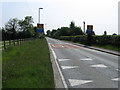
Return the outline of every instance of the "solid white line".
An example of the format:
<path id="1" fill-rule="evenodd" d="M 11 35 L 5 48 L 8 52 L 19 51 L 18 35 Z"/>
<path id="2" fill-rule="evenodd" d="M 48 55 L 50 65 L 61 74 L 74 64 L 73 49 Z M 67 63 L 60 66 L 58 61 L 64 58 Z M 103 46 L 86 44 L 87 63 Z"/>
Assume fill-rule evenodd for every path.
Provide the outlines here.
<path id="1" fill-rule="evenodd" d="M 63 83 L 65 88 L 69 88 L 68 87 L 66 83 L 65 79 L 62 73 L 62 71 L 61 71 L 57 61 L 57 57 L 54 51 L 50 45 L 50 43 L 48 43 L 51 50 L 53 54 L 55 61 L 56 64 L 58 69 Z"/>

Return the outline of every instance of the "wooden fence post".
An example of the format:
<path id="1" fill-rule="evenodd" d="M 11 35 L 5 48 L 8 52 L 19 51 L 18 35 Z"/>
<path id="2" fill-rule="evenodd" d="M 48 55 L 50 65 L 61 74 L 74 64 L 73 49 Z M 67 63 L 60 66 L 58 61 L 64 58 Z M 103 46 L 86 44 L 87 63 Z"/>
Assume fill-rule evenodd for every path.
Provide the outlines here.
<path id="1" fill-rule="evenodd" d="M 19 39 L 17 39 L 17 42 L 19 46 Z"/>
<path id="2" fill-rule="evenodd" d="M 4 39 L 4 49 L 6 49 L 6 44 Z"/>
<path id="3" fill-rule="evenodd" d="M 15 47 L 15 40 L 13 40 L 14 45 Z"/>
<path id="4" fill-rule="evenodd" d="M 9 40 L 9 46 L 11 46 L 11 40 Z"/>

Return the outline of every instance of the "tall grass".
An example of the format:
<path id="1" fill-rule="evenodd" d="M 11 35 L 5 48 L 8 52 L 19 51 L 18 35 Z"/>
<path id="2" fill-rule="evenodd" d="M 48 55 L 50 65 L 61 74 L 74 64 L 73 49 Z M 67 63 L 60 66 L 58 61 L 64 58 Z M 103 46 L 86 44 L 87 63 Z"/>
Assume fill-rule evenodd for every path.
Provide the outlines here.
<path id="1" fill-rule="evenodd" d="M 50 55 L 47 43 L 45 39 L 38 39 L 36 40 L 28 41 L 19 46 L 15 47 L 9 47 L 7 50 L 3 51 L 2 68 L 3 66 L 2 73 L 2 80 L 3 88 L 54 88 L 54 84 L 53 73 L 52 67 L 50 59 Z"/>

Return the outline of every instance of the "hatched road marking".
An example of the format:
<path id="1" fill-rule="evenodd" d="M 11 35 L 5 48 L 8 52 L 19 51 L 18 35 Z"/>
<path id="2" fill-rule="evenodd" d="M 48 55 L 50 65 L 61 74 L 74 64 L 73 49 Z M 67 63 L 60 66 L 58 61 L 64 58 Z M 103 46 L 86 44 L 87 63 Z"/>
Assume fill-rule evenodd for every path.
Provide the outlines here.
<path id="1" fill-rule="evenodd" d="M 52 47 L 58 49 L 71 48 L 80 48 L 82 47 L 78 46 L 67 44 L 51 44 Z"/>

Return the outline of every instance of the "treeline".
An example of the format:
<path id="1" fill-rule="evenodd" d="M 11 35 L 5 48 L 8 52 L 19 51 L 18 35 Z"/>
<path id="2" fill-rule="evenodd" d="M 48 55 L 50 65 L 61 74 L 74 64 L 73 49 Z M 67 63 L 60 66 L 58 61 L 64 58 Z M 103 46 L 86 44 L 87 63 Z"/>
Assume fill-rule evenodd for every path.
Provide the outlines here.
<path id="1" fill-rule="evenodd" d="M 16 18 L 9 19 L 9 21 L 4 25 L 6 26 L 1 29 L 0 28 L 0 32 L 2 32 L 2 40 L 9 40 L 20 39 L 34 37 L 35 32 L 33 24 L 33 20 L 32 16 L 27 16 L 23 19 L 21 20 L 19 20 Z"/>
<path id="2" fill-rule="evenodd" d="M 47 32 L 47 36 L 54 38 L 59 38 L 61 36 L 72 36 L 81 35 L 85 35 L 85 34 L 81 29 L 81 27 L 78 27 L 74 25 L 76 24 L 72 21 L 69 26 L 70 27 L 63 27 L 56 29 L 58 30 L 53 29 L 52 31 L 48 30 Z"/>

